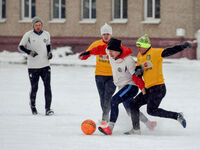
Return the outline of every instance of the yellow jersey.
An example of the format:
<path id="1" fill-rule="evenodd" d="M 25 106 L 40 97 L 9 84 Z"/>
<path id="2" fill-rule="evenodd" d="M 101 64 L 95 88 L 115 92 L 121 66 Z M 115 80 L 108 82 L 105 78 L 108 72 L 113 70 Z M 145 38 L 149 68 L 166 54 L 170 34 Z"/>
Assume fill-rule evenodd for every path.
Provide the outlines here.
<path id="1" fill-rule="evenodd" d="M 141 66 L 143 69 L 143 79 L 145 83 L 145 88 L 149 88 L 156 85 L 163 84 L 164 84 L 164 79 L 162 69 L 162 65 L 163 59 L 161 55 L 164 49 L 160 48 L 151 48 L 143 55 L 140 53 L 138 53 L 137 58 L 137 66 Z"/>
<path id="2" fill-rule="evenodd" d="M 112 71 L 108 56 L 106 55 L 96 55 L 96 64 L 95 75 L 110 76 L 112 76 Z M 102 38 L 101 40 L 98 40 L 92 43 L 86 51 L 89 51 L 95 47 L 102 45 L 106 45 L 108 44 L 104 42 Z"/>

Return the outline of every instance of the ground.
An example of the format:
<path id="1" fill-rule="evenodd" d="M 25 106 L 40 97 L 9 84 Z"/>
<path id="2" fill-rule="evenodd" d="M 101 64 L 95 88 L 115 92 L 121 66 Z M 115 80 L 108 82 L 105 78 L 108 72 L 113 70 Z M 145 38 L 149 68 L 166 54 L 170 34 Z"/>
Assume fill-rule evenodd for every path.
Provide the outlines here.
<path id="1" fill-rule="evenodd" d="M 187 127 L 185 130 L 176 120 L 164 119 L 147 115 L 151 120 L 157 121 L 158 125 L 154 131 L 149 131 L 142 123 L 141 126 L 142 135 L 124 135 L 123 132 L 131 129 L 131 122 L 123 107 L 120 104 L 120 112 L 118 120 L 112 136 L 106 136 L 102 134 L 97 130 L 93 135 L 84 135 L 81 130 L 81 123 L 86 119 L 93 119 L 97 124 L 101 117 L 101 112 L 98 95 L 94 79 L 94 66 L 85 67 L 77 65 L 71 66 L 62 66 L 52 65 L 52 86 L 53 100 L 52 107 L 55 112 L 55 116 L 45 116 L 43 86 L 42 82 L 40 81 L 36 104 L 40 115 L 32 116 L 29 106 L 29 97 L 30 85 L 27 72 L 27 66 L 23 64 L 12 64 L 4 63 L 0 64 L 0 123 L 0 150 L 46 150 L 95 150 L 120 150 L 124 149 L 151 150 L 198 150 L 200 146 L 199 138 L 200 140 L 200 116 L 199 118 L 200 110 L 199 108 L 200 104 L 200 83 L 199 79 L 200 69 L 200 62 L 184 59 L 180 60 L 167 60 L 164 64 L 164 73 L 167 90 L 167 94 L 160 106 L 165 109 L 179 112 L 183 112 L 187 121 Z M 140 109 L 146 114 L 146 105 Z"/>

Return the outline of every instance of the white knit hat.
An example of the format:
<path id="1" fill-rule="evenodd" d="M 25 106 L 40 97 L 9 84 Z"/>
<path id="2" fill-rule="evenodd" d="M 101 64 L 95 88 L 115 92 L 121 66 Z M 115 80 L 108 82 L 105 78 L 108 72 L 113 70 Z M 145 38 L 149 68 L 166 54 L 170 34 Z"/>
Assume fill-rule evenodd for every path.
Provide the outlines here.
<path id="1" fill-rule="evenodd" d="M 101 28 L 100 32 L 101 30 L 101 35 L 106 34 L 108 34 L 112 35 L 112 27 L 110 26 L 106 23 L 101 27 Z"/>

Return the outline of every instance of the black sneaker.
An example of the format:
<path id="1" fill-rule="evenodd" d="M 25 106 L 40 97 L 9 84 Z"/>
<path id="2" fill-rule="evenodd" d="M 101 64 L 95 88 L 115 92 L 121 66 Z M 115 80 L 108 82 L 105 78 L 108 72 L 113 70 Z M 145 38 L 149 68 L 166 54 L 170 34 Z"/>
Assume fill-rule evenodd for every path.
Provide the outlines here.
<path id="1" fill-rule="evenodd" d="M 31 110 L 33 115 L 37 115 L 38 113 L 36 107 L 31 107 Z"/>
<path id="2" fill-rule="evenodd" d="M 46 109 L 46 116 L 50 116 L 54 114 L 54 111 L 51 109 Z"/>

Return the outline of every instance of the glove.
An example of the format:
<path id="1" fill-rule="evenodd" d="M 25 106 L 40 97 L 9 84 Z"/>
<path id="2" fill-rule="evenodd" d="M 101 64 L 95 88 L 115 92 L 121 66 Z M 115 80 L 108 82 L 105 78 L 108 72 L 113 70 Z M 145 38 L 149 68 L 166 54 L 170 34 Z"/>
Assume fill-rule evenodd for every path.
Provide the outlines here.
<path id="1" fill-rule="evenodd" d="M 52 59 L 53 56 L 51 52 L 49 52 L 47 56 L 49 60 Z"/>
<path id="2" fill-rule="evenodd" d="M 80 56 L 85 56 L 90 55 L 90 51 L 85 52 L 87 51 L 85 51 L 83 52 L 78 56 L 82 57 Z"/>
<path id="3" fill-rule="evenodd" d="M 85 51 L 83 52 L 79 55 L 79 59 L 84 60 L 86 60 L 90 55 L 90 51 L 85 52 L 87 51 Z"/>
<path id="4" fill-rule="evenodd" d="M 140 66 L 136 66 L 135 70 L 135 74 L 136 76 L 141 78 L 143 74 L 143 70 Z"/>
<path id="5" fill-rule="evenodd" d="M 188 41 L 186 41 L 183 45 L 184 48 L 192 48 L 192 43 Z"/>
<path id="6" fill-rule="evenodd" d="M 30 56 L 34 57 L 38 55 L 38 53 L 32 50 L 31 50 L 29 54 Z"/>

